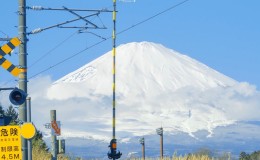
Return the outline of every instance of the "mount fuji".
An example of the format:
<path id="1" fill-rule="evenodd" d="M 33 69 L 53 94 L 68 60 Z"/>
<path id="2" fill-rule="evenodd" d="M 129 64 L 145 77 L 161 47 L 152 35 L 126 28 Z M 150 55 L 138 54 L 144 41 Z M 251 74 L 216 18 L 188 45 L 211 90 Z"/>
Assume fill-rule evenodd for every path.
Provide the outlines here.
<path id="1" fill-rule="evenodd" d="M 126 130 L 134 135 L 139 135 L 146 134 L 158 126 L 172 127 L 166 130 L 180 130 L 191 134 L 199 130 L 206 129 L 210 134 L 215 127 L 228 125 L 233 123 L 234 121 L 226 116 L 221 106 L 216 106 L 209 103 L 201 102 L 202 100 L 195 91 L 201 92 L 219 87 L 223 88 L 227 87 L 234 86 L 237 82 L 227 77 L 189 57 L 178 53 L 163 46 L 155 43 L 142 42 L 140 43 L 132 43 L 119 46 L 117 52 L 117 72 L 116 87 L 118 110 L 118 129 L 123 131 Z M 110 52 L 56 81 L 54 85 L 49 89 L 48 94 L 49 98 L 54 97 L 61 100 L 77 97 L 101 100 L 106 98 L 107 100 L 111 96 L 112 84 L 112 57 Z M 136 127 L 124 125 L 124 123 L 134 123 Z M 190 94 L 189 97 L 182 97 L 182 94 Z M 105 108 L 110 108 L 109 104 Z M 119 125 L 122 124 L 122 129 Z"/>
<path id="2" fill-rule="evenodd" d="M 143 136 L 147 138 L 147 145 L 154 146 L 147 149 L 147 153 L 156 156 L 154 152 L 158 147 L 155 129 L 163 126 L 165 137 L 166 152 L 171 155 L 176 150 L 186 150 L 203 146 L 216 147 L 220 150 L 234 151 L 238 144 L 250 143 L 249 150 L 255 150 L 254 146 L 251 142 L 259 142 L 256 133 L 248 130 L 260 131 L 259 120 L 259 93 L 254 86 L 244 82 L 238 82 L 199 62 L 187 56 L 167 48 L 160 44 L 149 42 L 134 42 L 118 46 L 116 58 L 116 127 L 116 134 L 119 144 L 125 153 L 139 152 L 137 139 Z M 62 124 L 62 137 L 67 138 L 70 145 L 79 148 L 83 145 L 90 149 L 95 144 L 98 149 L 95 153 L 99 151 L 104 146 L 103 150 L 107 150 L 107 145 L 111 138 L 112 118 L 112 53 L 109 52 L 61 78 L 40 91 L 30 90 L 35 100 L 43 99 L 34 111 L 40 115 L 46 115 L 39 108 L 51 104 L 57 111 L 58 117 Z M 39 79 L 33 80 L 39 83 Z M 250 138 L 244 138 L 246 134 Z"/>

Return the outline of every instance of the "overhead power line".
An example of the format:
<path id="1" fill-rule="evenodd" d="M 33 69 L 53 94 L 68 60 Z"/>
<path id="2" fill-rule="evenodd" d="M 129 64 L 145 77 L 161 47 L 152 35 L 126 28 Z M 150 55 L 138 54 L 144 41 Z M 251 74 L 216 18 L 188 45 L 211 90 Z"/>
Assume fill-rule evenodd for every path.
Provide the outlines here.
<path id="1" fill-rule="evenodd" d="M 108 40 L 112 38 L 112 36 L 109 37 L 104 39 L 80 51 L 75 53 L 72 55 L 51 66 L 35 74 L 28 78 L 30 79 L 35 77 L 55 67 L 73 58 L 87 50 L 88 50 Z M 115 34 L 118 35 L 119 35 L 123 33 L 140 25 L 157 17 L 163 14 L 180 6 L 184 4 L 190 0 L 185 0 L 177 4 L 173 5 L 170 7 L 160 12 L 137 23 Z"/>
<path id="2" fill-rule="evenodd" d="M 117 33 L 117 35 L 118 35 L 125 32 L 142 24 L 157 17 L 169 11 L 174 9 L 179 6 L 180 6 L 189 1 L 190 0 L 186 0 L 184 1 L 183 1 L 166 9 L 154 15 L 139 22 Z"/>
<path id="3" fill-rule="evenodd" d="M 74 36 L 78 31 L 74 32 L 74 33 L 70 35 L 65 39 L 54 47 L 39 58 L 28 67 L 29 68 L 30 68 L 46 57 L 48 55 L 51 53 L 63 44 L 68 40 Z"/>

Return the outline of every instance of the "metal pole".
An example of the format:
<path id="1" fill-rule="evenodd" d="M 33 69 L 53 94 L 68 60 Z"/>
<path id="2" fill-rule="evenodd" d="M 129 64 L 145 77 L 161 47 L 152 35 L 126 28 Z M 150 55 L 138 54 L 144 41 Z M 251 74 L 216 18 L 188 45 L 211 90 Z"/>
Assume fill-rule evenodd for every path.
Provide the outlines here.
<path id="1" fill-rule="evenodd" d="M 0 38 L 0 41 L 9 41 L 13 38 Z"/>
<path id="2" fill-rule="evenodd" d="M 113 31 L 112 36 L 113 42 L 112 46 L 113 44 L 113 54 L 112 52 L 113 56 L 113 87 L 112 85 L 113 91 L 113 139 L 116 140 L 115 125 L 116 127 L 116 92 L 115 94 L 116 90 L 116 0 L 113 0 L 113 5 L 114 9 L 113 14 Z M 113 156 L 113 160 L 116 160 L 115 156 Z M 113 151 L 116 152 L 116 151 L 117 150 Z"/>
<path id="3" fill-rule="evenodd" d="M 116 111 L 115 113 L 116 105 L 116 92 L 115 94 L 116 88 L 116 0 L 113 0 L 113 5 L 114 9 L 113 14 L 113 34 L 112 32 L 113 46 L 112 52 L 113 56 L 113 84 L 112 88 L 113 92 L 113 104 L 112 102 L 113 106 L 113 139 L 116 139 L 115 131 L 115 127 L 116 123 L 115 125 Z"/>
<path id="4" fill-rule="evenodd" d="M 27 110 L 27 118 L 28 122 L 31 122 L 31 97 L 27 97 L 27 105 L 28 103 Z M 32 139 L 28 140 L 28 160 L 32 160 L 32 140 L 30 140 Z"/>
<path id="5" fill-rule="evenodd" d="M 142 159 L 145 160 L 145 141 L 142 145 Z"/>
<path id="6" fill-rule="evenodd" d="M 51 137 L 51 146 L 52 148 L 51 152 L 52 156 L 52 160 L 57 160 L 57 136 L 54 134 L 52 134 Z M 51 118 L 51 122 L 57 121 L 56 120 L 56 110 L 51 110 L 50 113 Z"/>
<path id="7" fill-rule="evenodd" d="M 27 121 L 30 122 L 31 122 L 31 97 L 27 97 L 26 100 L 27 98 L 27 105 L 28 103 L 27 110 Z"/>
<path id="8" fill-rule="evenodd" d="M 19 20 L 18 31 L 19 37 L 22 42 L 19 46 L 19 67 L 21 71 L 20 75 L 19 76 L 19 88 L 25 92 L 26 94 L 27 92 L 27 46 L 26 27 L 26 0 L 19 0 L 18 13 Z M 25 103 L 19 106 L 19 119 L 23 122 L 27 122 L 26 107 L 26 101 Z M 27 140 L 22 137 L 21 136 L 22 142 L 22 150 L 23 160 L 27 160 L 28 159 L 27 155 L 28 156 Z"/>
<path id="9" fill-rule="evenodd" d="M 156 131 L 159 136 L 160 134 L 160 154 L 161 160 L 163 159 L 163 128 L 161 127 L 162 128 L 157 128 Z"/>
<path id="10" fill-rule="evenodd" d="M 113 45 L 112 49 L 113 61 L 113 66 L 112 70 L 113 80 L 112 88 L 113 94 L 112 106 L 113 106 L 112 112 L 113 116 L 112 121 L 112 137 L 113 137 L 111 141 L 110 140 L 110 145 L 109 145 L 111 152 L 110 152 L 107 154 L 109 159 L 111 159 L 115 160 L 120 158 L 122 154 L 123 153 L 117 152 L 116 135 L 115 131 L 116 125 L 116 89 L 116 0 L 113 0 L 113 5 L 114 9 L 113 14 L 113 24 L 112 41 Z"/>
<path id="11" fill-rule="evenodd" d="M 161 143 L 160 150 L 161 156 L 161 160 L 163 160 L 163 134 L 159 137 L 161 137 L 161 140 L 160 145 Z"/>
<path id="12" fill-rule="evenodd" d="M 139 141 L 142 146 L 142 160 L 145 160 L 145 141 L 144 137 L 143 137 L 139 139 Z"/>

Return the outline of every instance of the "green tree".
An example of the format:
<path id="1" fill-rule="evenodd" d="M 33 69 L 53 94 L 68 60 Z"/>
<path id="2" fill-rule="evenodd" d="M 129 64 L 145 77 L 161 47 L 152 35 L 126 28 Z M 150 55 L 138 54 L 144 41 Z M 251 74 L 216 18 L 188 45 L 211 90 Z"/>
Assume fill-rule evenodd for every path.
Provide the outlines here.
<path id="1" fill-rule="evenodd" d="M 19 121 L 18 118 L 18 114 L 12 105 L 11 104 L 5 112 L 5 116 L 9 116 L 12 117 L 12 121 L 11 121 L 10 125 L 17 125 Z"/>
<path id="2" fill-rule="evenodd" d="M 250 158 L 249 154 L 245 153 L 246 152 L 241 152 L 239 158 L 239 160 L 250 160 Z"/>
<path id="3" fill-rule="evenodd" d="M 253 152 L 250 156 L 250 160 L 260 160 L 260 151 L 257 151 Z"/>
<path id="4" fill-rule="evenodd" d="M 11 121 L 9 125 L 17 125 L 18 123 L 18 114 L 15 110 L 11 105 L 6 109 L 8 110 L 4 110 L 2 105 L 0 105 L 0 116 L 6 116 L 11 117 Z"/>
<path id="5" fill-rule="evenodd" d="M 3 115 L 4 115 L 5 111 L 3 109 L 2 105 L 0 103 L 0 116 Z"/>
<path id="6" fill-rule="evenodd" d="M 45 142 L 44 142 L 42 133 L 38 130 L 36 130 L 36 134 L 34 138 L 32 140 L 33 147 L 37 148 L 41 150 L 48 151 L 48 148 Z"/>

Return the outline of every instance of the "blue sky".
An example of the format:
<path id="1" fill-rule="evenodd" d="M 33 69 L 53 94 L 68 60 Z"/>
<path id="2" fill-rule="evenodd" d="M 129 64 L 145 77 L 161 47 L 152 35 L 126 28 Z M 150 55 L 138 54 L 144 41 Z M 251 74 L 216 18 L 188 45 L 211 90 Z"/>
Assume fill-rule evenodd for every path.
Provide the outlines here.
<path id="1" fill-rule="evenodd" d="M 260 12 L 259 8 L 260 1 L 256 0 L 247 1 L 237 0 L 217 0 L 213 1 L 201 0 L 189 0 L 184 4 L 130 29 L 117 37 L 117 45 L 135 41 L 149 41 L 162 44 L 181 53 L 189 56 L 230 77 L 238 81 L 244 81 L 254 85 L 259 89 L 260 85 L 260 75 L 258 74 L 260 66 L 260 48 L 259 44 L 260 40 L 260 22 L 259 18 Z M 38 34 L 28 36 L 29 40 L 28 45 L 28 76 L 29 78 L 54 65 L 73 55 L 78 55 L 40 74 L 43 75 L 49 75 L 55 80 L 80 67 L 103 54 L 111 50 L 112 40 L 110 39 L 98 45 L 79 54 L 77 53 L 103 40 L 102 39 L 90 33 L 86 33 L 78 34 L 76 29 L 62 29 L 54 28 Z M 117 7 L 118 12 L 117 23 L 117 33 L 136 24 L 164 10 L 183 1 L 180 0 L 165 0 L 161 1 L 149 0 L 136 0 L 136 3 L 124 3 L 118 0 Z M 76 18 L 78 18 L 66 11 L 37 11 L 27 10 L 27 20 L 28 32 L 40 27 L 42 28 Z M 27 0 L 27 6 L 40 5 L 44 7 L 59 8 L 65 6 L 68 8 L 91 9 L 98 9 L 105 8 L 112 10 L 112 1 L 106 0 L 85 1 L 81 0 L 68 1 L 36 0 Z M 8 36 L 13 37 L 18 35 L 17 29 L 18 19 L 16 12 L 18 8 L 18 1 L 6 1 L 0 5 L 0 17 L 2 21 L 0 24 L 0 37 Z M 88 19 L 101 26 L 104 24 L 108 29 L 104 30 L 89 30 L 90 32 L 106 38 L 111 36 L 112 28 L 112 22 L 111 13 L 103 13 L 98 17 L 92 17 Z M 13 78 L 8 72 L 1 68 L 0 71 L 0 84 L 5 84 L 9 81 L 8 85 L 16 84 L 16 78 Z M 13 55 L 6 58 L 15 64 L 18 64 L 17 48 Z M 85 21 L 80 21 L 66 26 L 85 26 Z M 87 15 L 91 13 L 76 12 L 82 15 Z M 39 61 L 40 57 L 44 57 Z"/>

